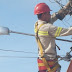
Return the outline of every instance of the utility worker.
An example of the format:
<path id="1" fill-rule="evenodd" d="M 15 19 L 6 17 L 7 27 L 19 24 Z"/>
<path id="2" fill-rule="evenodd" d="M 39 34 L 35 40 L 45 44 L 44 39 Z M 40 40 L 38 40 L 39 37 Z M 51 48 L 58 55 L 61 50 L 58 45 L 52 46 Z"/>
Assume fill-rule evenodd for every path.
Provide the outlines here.
<path id="1" fill-rule="evenodd" d="M 38 20 L 35 24 L 35 33 L 36 39 L 38 46 L 38 51 L 39 55 L 38 60 L 38 65 L 39 71 L 37 72 L 60 72 L 61 66 L 58 64 L 57 57 L 56 47 L 55 38 L 59 36 L 65 36 L 72 35 L 72 27 L 67 29 L 65 28 L 54 26 L 53 23 L 58 19 L 62 20 L 68 13 L 69 15 L 69 11 L 71 8 L 70 3 L 72 2 L 68 2 L 64 7 L 57 12 L 51 15 L 50 13 L 51 9 L 49 7 L 46 3 L 40 3 L 35 6 L 34 10 L 34 14 L 37 15 L 38 19 Z"/>

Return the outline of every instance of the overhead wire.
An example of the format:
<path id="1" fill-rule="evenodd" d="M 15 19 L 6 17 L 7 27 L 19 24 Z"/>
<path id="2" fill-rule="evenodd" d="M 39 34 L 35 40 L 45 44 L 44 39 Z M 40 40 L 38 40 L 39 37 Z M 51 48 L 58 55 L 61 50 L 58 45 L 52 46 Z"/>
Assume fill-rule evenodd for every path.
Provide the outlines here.
<path id="1" fill-rule="evenodd" d="M 56 0 L 52 1 L 54 0 L 48 0 L 52 3 L 57 3 L 55 1 L 61 2 L 60 1 L 62 0 Z"/>
<path id="2" fill-rule="evenodd" d="M 6 56 L 2 55 L 4 56 L 0 56 L 2 58 L 39 58 L 37 57 L 31 57 L 19 56 Z"/>
<path id="3" fill-rule="evenodd" d="M 70 15 L 69 19 L 65 20 L 68 21 L 72 18 Z"/>
<path id="4" fill-rule="evenodd" d="M 54 2 L 50 0 L 48 0 L 52 3 L 55 3 L 55 0 Z"/>
<path id="5" fill-rule="evenodd" d="M 57 4 L 58 4 L 63 8 L 64 5 L 61 3 L 60 2 L 61 0 L 60 1 L 54 0 Z"/>
<path id="6" fill-rule="evenodd" d="M 70 26 L 71 26 L 70 23 L 68 23 L 69 18 L 68 20 L 64 19 L 65 23 L 69 25 Z"/>
<path id="7" fill-rule="evenodd" d="M 70 24 L 66 21 L 69 21 L 64 18 L 62 21 L 63 23 L 66 27 L 70 27 Z M 65 23 L 64 24 L 64 22 L 65 22 Z"/>
<path id="8" fill-rule="evenodd" d="M 10 31 L 10 33 L 22 34 L 23 35 L 31 36 L 35 37 L 35 35 L 33 34 L 25 33 L 13 31 Z M 68 40 L 61 39 L 55 38 L 57 40 L 69 42 L 72 42 L 72 41 Z M 54 38 L 53 36 L 52 38 Z"/>
<path id="9" fill-rule="evenodd" d="M 21 53 L 26 53 L 37 54 L 36 52 L 30 52 L 20 51 L 12 50 L 0 49 L 0 51 L 12 52 L 14 52 L 18 53 L 16 52 Z"/>
<path id="10" fill-rule="evenodd" d="M 69 26 L 65 24 L 64 21 L 62 21 L 65 26 L 67 27 Z"/>

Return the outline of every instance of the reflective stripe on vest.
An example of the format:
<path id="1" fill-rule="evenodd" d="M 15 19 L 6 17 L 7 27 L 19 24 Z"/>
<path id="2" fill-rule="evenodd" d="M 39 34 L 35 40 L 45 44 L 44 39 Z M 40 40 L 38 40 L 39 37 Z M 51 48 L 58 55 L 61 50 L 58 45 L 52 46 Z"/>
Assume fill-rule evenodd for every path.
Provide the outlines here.
<path id="1" fill-rule="evenodd" d="M 55 37 L 58 37 L 59 36 L 62 29 L 62 27 L 58 27 L 56 33 L 55 32 Z"/>
<path id="2" fill-rule="evenodd" d="M 48 35 L 48 31 L 38 31 L 38 35 Z M 36 30 L 35 28 L 35 32 L 36 34 Z"/>

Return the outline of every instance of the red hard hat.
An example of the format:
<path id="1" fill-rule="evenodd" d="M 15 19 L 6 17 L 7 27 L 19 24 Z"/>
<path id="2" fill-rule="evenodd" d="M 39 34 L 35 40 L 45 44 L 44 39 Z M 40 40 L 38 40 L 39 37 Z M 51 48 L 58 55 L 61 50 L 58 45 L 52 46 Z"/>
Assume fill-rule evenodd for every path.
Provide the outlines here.
<path id="1" fill-rule="evenodd" d="M 36 14 L 34 15 L 39 14 L 47 12 L 50 12 L 51 11 L 48 5 L 44 3 L 40 3 L 36 5 L 34 9 L 34 14 Z"/>

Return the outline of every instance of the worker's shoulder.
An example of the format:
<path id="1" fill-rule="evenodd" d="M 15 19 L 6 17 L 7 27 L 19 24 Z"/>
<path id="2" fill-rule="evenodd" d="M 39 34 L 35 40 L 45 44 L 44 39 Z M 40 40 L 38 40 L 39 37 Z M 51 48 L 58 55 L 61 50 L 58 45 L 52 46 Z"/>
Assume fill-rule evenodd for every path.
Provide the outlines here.
<path id="1" fill-rule="evenodd" d="M 51 23 L 46 23 L 42 26 L 47 27 L 53 26 L 53 24 Z"/>
<path id="2" fill-rule="evenodd" d="M 48 31 L 48 29 L 53 25 L 50 23 L 46 23 L 42 25 L 39 30 L 44 31 Z"/>

